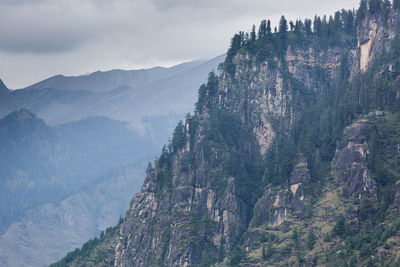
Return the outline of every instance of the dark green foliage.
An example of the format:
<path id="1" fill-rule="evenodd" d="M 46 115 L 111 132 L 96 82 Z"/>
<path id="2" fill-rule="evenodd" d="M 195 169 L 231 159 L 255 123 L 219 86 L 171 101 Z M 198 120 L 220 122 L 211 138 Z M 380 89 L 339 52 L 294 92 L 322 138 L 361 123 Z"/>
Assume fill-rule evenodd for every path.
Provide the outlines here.
<path id="1" fill-rule="evenodd" d="M 253 25 L 252 30 L 250 35 L 250 39 L 253 43 L 256 39 L 256 29 L 255 25 Z"/>
<path id="2" fill-rule="evenodd" d="M 294 228 L 292 235 L 292 237 L 291 237 L 293 241 L 295 247 L 298 247 L 299 245 L 299 239 L 298 235 L 297 228 Z"/>
<path id="3" fill-rule="evenodd" d="M 229 49 L 228 50 L 226 58 L 224 64 L 224 71 L 229 74 L 233 76 L 235 71 L 235 66 L 232 61 L 234 56 L 235 56 L 242 46 L 243 44 L 244 39 L 244 35 L 243 32 L 238 33 L 240 34 L 235 34 L 231 41 L 231 45 Z"/>
<path id="4" fill-rule="evenodd" d="M 369 132 L 368 137 L 368 141 L 370 145 L 370 154 L 368 158 L 368 167 L 371 172 L 371 175 L 377 183 L 378 187 L 378 192 L 379 202 L 377 213 L 378 216 L 371 216 L 375 219 L 383 220 L 387 209 L 393 200 L 395 184 L 398 178 L 399 172 L 395 166 L 399 166 L 400 162 L 400 159 L 396 150 L 396 146 L 400 143 L 400 139 L 397 134 L 400 130 L 400 114 L 397 113 L 393 115 L 388 114 L 383 118 L 377 118 L 373 120 L 377 128 Z"/>
<path id="5" fill-rule="evenodd" d="M 232 266 L 238 266 L 240 262 L 245 256 L 245 254 L 242 248 L 239 247 L 235 247 L 232 252 L 229 258 L 229 265 Z"/>
<path id="6" fill-rule="evenodd" d="M 344 236 L 346 233 L 347 232 L 346 219 L 344 215 L 340 215 L 337 220 L 333 230 L 333 234 L 341 236 Z"/>
<path id="7" fill-rule="evenodd" d="M 293 168 L 293 161 L 296 154 L 295 150 L 295 146 L 290 141 L 287 136 L 281 136 L 279 139 L 279 136 L 273 144 L 272 144 L 265 157 L 266 166 L 264 174 L 264 179 L 265 183 L 270 183 L 275 185 L 286 184 L 289 178 Z"/>
<path id="8" fill-rule="evenodd" d="M 272 33 L 271 30 L 271 22 L 269 19 L 267 22 L 267 29 L 266 27 L 267 32 L 267 36 L 270 37 Z"/>
<path id="9" fill-rule="evenodd" d="M 258 39 L 264 39 L 262 38 L 266 37 L 267 33 L 267 24 L 266 20 L 262 20 L 260 25 L 259 28 L 258 35 Z"/>
<path id="10" fill-rule="evenodd" d="M 198 99 L 195 105 L 197 113 L 198 112 L 202 112 L 205 107 L 209 109 L 211 109 L 215 104 L 215 100 L 214 96 L 217 94 L 218 88 L 218 77 L 214 72 L 210 72 L 208 78 L 207 84 L 204 84 L 200 86 L 198 93 Z M 232 67 L 234 68 L 233 64 Z"/>
<path id="11" fill-rule="evenodd" d="M 153 166 L 151 162 L 149 162 L 146 168 L 146 175 L 149 175 L 153 170 Z"/>
<path id="12" fill-rule="evenodd" d="M 357 257 L 354 255 L 353 255 L 350 260 L 348 266 L 351 267 L 356 267 L 358 262 Z"/>
<path id="13" fill-rule="evenodd" d="M 260 242 L 264 243 L 268 241 L 268 240 L 266 235 L 263 231 L 260 236 Z"/>
<path id="14" fill-rule="evenodd" d="M 306 239 L 306 246 L 308 250 L 312 250 L 313 249 L 315 244 L 315 240 L 316 238 L 312 229 L 308 232 Z"/>
<path id="15" fill-rule="evenodd" d="M 182 121 L 179 121 L 179 122 L 175 129 L 173 133 L 172 142 L 172 147 L 174 152 L 175 152 L 179 149 L 183 148 L 185 144 L 186 140 L 185 126 L 184 126 Z"/>
<path id="16" fill-rule="evenodd" d="M 268 242 L 267 246 L 267 250 L 263 245 L 262 252 L 262 258 L 265 260 L 267 260 L 271 258 L 272 257 L 274 253 L 274 249 L 272 245 L 272 242 Z"/>
<path id="17" fill-rule="evenodd" d="M 361 201 L 359 212 L 359 218 L 361 221 L 365 220 L 369 218 L 373 218 L 375 213 L 375 211 L 372 205 L 372 200 L 367 198 L 363 198 Z"/>
<path id="18" fill-rule="evenodd" d="M 284 16 L 282 16 L 279 23 L 279 38 L 281 42 L 280 43 L 281 49 L 282 51 L 286 51 L 287 44 L 288 32 L 287 33 L 288 29 L 287 21 Z"/>
<path id="19" fill-rule="evenodd" d="M 359 25 L 363 19 L 367 16 L 368 10 L 367 0 L 361 0 L 360 3 L 359 9 L 357 11 L 357 15 L 356 19 L 357 21 L 357 25 Z"/>
<path id="20" fill-rule="evenodd" d="M 361 248 L 360 252 L 360 256 L 362 257 L 366 257 L 366 256 L 370 255 L 371 251 L 372 251 L 371 244 L 369 243 L 364 243 Z"/>
<path id="21" fill-rule="evenodd" d="M 312 204 L 308 202 L 306 205 L 305 210 L 305 211 L 304 215 L 305 219 L 311 219 L 311 218 L 313 214 L 313 209 Z"/>
<path id="22" fill-rule="evenodd" d="M 106 232 L 102 231 L 100 238 L 95 237 L 94 239 L 91 239 L 84 244 L 83 244 L 81 248 L 77 248 L 71 252 L 67 253 L 67 254 L 64 258 L 59 261 L 55 263 L 50 265 L 50 267 L 65 267 L 69 266 L 71 262 L 77 259 L 82 259 L 89 256 L 89 255 L 93 250 L 95 248 L 103 241 L 111 236 L 116 228 L 112 228 L 110 227 L 106 229 Z M 105 257 L 105 253 L 101 253 L 97 256 L 100 256 L 99 260 L 105 260 L 101 257 Z"/>
<path id="23" fill-rule="evenodd" d="M 382 10 L 382 1 L 380 0 L 369 0 L 368 2 L 369 12 L 372 14 L 380 13 Z"/>
<path id="24" fill-rule="evenodd" d="M 304 26 L 305 32 L 307 36 L 307 37 L 311 36 L 312 32 L 312 20 L 308 19 L 305 19 Z"/>

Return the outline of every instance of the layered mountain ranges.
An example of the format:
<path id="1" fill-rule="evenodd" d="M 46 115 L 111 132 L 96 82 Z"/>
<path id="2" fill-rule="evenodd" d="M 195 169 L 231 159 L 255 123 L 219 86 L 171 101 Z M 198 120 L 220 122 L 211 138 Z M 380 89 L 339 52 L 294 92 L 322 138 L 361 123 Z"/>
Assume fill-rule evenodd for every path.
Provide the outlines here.
<path id="1" fill-rule="evenodd" d="M 133 71 L 116 70 L 75 77 L 55 76 L 23 89 L 10 90 L 0 81 L 0 132 L 0 265 L 5 266 L 42 266 L 50 264 L 72 249 L 81 245 L 88 239 L 99 235 L 101 231 L 116 223 L 127 208 L 131 196 L 140 189 L 147 162 L 153 159 L 171 134 L 174 126 L 189 111 L 195 101 L 198 86 L 207 79 L 208 72 L 216 68 L 224 60 L 222 56 L 214 59 L 186 63 L 170 68 L 157 68 Z"/>
<path id="2" fill-rule="evenodd" d="M 104 116 L 112 119 L 129 122 L 131 127 L 136 131 L 143 133 L 150 129 L 156 136 L 160 130 L 164 135 L 168 134 L 161 128 L 153 130 L 153 119 L 163 117 L 167 121 L 170 117 L 176 124 L 176 118 L 181 118 L 193 108 L 193 103 L 197 96 L 197 87 L 207 79 L 208 72 L 214 69 L 217 70 L 218 66 L 224 59 L 224 55 L 208 60 L 202 60 L 185 63 L 169 68 L 156 67 L 149 69 L 127 71 L 123 70 L 114 70 L 103 72 L 96 72 L 88 75 L 67 77 L 61 75 L 55 76 L 22 89 L 12 90 L 10 96 L 0 98 L 0 115 L 6 115 L 12 111 L 24 108 L 36 114 L 50 125 L 64 123 L 85 118 L 89 116 Z"/>

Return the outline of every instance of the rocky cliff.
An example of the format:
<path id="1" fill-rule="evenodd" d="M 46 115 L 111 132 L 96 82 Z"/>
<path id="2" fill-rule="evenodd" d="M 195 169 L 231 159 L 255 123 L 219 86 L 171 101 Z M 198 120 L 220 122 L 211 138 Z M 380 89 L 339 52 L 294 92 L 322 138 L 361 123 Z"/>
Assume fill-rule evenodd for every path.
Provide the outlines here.
<path id="1" fill-rule="evenodd" d="M 109 245 L 115 250 L 107 256 L 115 260 L 107 262 L 94 260 L 99 250 L 86 251 L 90 256 L 81 255 L 63 260 L 58 265 L 84 266 L 101 264 L 123 266 L 276 266 L 349 265 L 395 263 L 400 223 L 394 210 L 398 210 L 398 191 L 396 186 L 399 172 L 398 141 L 399 68 L 398 37 L 400 13 L 378 1 L 382 7 L 381 11 L 359 9 L 357 15 L 351 11 L 338 12 L 330 22 L 316 18 L 312 34 L 299 20 L 292 31 L 286 32 L 283 26 L 277 34 L 268 33 L 252 39 L 242 32 L 235 36 L 220 75 L 210 74 L 207 84 L 201 85 L 195 114 L 177 126 L 171 142 L 148 170 L 146 179 L 141 191 L 133 199 L 122 223 L 114 229 L 116 233 L 103 239 L 115 238 L 116 242 Z M 338 23 L 337 33 L 318 29 L 319 22 L 328 29 Z"/>

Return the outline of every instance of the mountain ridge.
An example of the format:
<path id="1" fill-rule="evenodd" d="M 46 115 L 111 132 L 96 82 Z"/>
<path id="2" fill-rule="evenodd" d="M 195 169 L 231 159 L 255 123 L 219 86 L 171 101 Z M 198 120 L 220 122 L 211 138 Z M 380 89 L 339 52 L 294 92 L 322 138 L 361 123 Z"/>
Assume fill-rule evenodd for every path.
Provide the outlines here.
<path id="1" fill-rule="evenodd" d="M 205 60 L 196 60 L 198 61 L 187 62 L 176 65 L 169 68 L 157 66 L 156 67 L 130 70 L 114 69 L 107 71 L 96 71 L 86 75 L 68 76 L 62 75 L 62 74 L 53 76 L 32 85 L 16 90 L 27 90 L 44 89 L 54 87 L 61 90 L 77 90 L 95 92 L 106 92 L 121 86 L 133 85 L 133 82 L 139 82 L 135 87 L 141 86 L 141 80 L 145 80 L 146 83 L 146 77 L 157 74 L 161 76 L 152 81 L 150 78 L 150 82 L 159 79 L 168 77 L 178 73 L 184 69 L 193 67 L 205 62 Z"/>

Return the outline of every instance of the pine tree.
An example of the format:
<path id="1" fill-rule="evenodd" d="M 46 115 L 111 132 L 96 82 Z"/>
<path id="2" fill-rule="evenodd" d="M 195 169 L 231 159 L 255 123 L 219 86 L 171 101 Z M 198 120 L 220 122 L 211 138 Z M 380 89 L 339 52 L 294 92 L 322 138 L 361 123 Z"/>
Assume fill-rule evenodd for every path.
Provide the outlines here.
<path id="1" fill-rule="evenodd" d="M 280 20 L 279 27 L 279 32 L 280 46 L 281 50 L 280 50 L 282 53 L 286 51 L 287 47 L 287 43 L 288 27 L 287 21 L 283 15 Z"/>
<path id="2" fill-rule="evenodd" d="M 265 37 L 267 32 L 266 20 L 262 20 L 260 24 L 260 25 L 258 33 L 258 38 L 261 39 Z"/>
<path id="3" fill-rule="evenodd" d="M 262 257 L 265 261 L 267 258 L 265 248 L 265 246 L 263 246 L 262 249 Z"/>
<path id="4" fill-rule="evenodd" d="M 280 20 L 279 27 L 279 34 L 280 38 L 286 40 L 287 38 L 287 34 L 288 28 L 287 21 L 283 15 Z"/>
<path id="5" fill-rule="evenodd" d="M 368 7 L 369 5 L 369 9 L 368 11 L 372 14 L 376 14 L 381 12 L 382 8 L 382 4 L 381 0 L 369 0 Z"/>
<path id="6" fill-rule="evenodd" d="M 346 224 L 345 217 L 342 215 L 340 215 L 334 227 L 333 232 L 336 234 L 340 236 L 344 235 L 346 231 Z"/>
<path id="7" fill-rule="evenodd" d="M 335 24 L 334 20 L 332 16 L 330 16 L 329 19 L 329 21 L 327 29 L 327 33 L 326 35 L 330 38 L 336 35 L 340 29 L 335 30 Z"/>
<path id="8" fill-rule="evenodd" d="M 306 19 L 304 23 L 305 30 L 306 34 L 308 37 L 312 35 L 312 27 L 311 29 L 312 21 L 310 19 Z"/>
<path id="9" fill-rule="evenodd" d="M 299 243 L 298 237 L 297 228 L 294 228 L 292 236 L 292 240 L 293 240 L 295 248 L 296 247 L 298 247 Z"/>
<path id="10" fill-rule="evenodd" d="M 181 120 L 179 122 L 175 129 L 173 133 L 172 143 L 172 147 L 174 152 L 181 148 L 185 145 L 186 137 L 185 132 L 185 128 Z"/>
<path id="11" fill-rule="evenodd" d="M 263 246 L 262 251 L 262 258 L 265 260 L 267 260 L 271 258 L 274 253 L 274 248 L 273 250 L 272 244 L 273 243 L 269 242 L 268 241 L 267 248 L 265 251 L 265 246 Z"/>
<path id="12" fill-rule="evenodd" d="M 319 16 L 315 16 L 313 24 L 314 28 L 314 32 L 317 36 L 321 36 L 322 30 L 322 22 L 320 17 Z"/>
<path id="13" fill-rule="evenodd" d="M 149 162 L 146 169 L 146 173 L 147 175 L 150 174 L 153 169 L 152 163 L 150 162 Z"/>
<path id="14" fill-rule="evenodd" d="M 366 16 L 368 12 L 367 0 L 361 0 L 359 9 L 358 9 L 357 14 L 356 21 L 357 19 L 357 24 L 361 22 Z"/>
<path id="15" fill-rule="evenodd" d="M 334 27 L 335 31 L 341 31 L 343 29 L 343 25 L 341 17 L 340 12 L 336 12 L 334 18 Z"/>
<path id="16" fill-rule="evenodd" d="M 290 31 L 294 31 L 295 26 L 293 22 L 294 21 L 290 21 L 289 23 L 290 27 Z"/>
<path id="17" fill-rule="evenodd" d="M 250 36 L 251 41 L 254 42 L 256 39 L 256 29 L 255 25 L 253 25 L 252 30 Z"/>
<path id="18" fill-rule="evenodd" d="M 346 17 L 344 21 L 344 26 L 345 32 L 349 35 L 354 35 L 355 28 L 354 23 L 354 16 L 352 11 L 348 11 L 346 15 Z"/>
<path id="19" fill-rule="evenodd" d="M 312 229 L 308 232 L 306 242 L 306 245 L 307 249 L 312 250 L 314 248 L 315 242 L 315 236 Z"/>
<path id="20" fill-rule="evenodd" d="M 267 32 L 267 36 L 271 36 L 272 32 L 271 31 L 271 22 L 269 19 L 267 22 L 267 29 L 266 27 Z"/>

